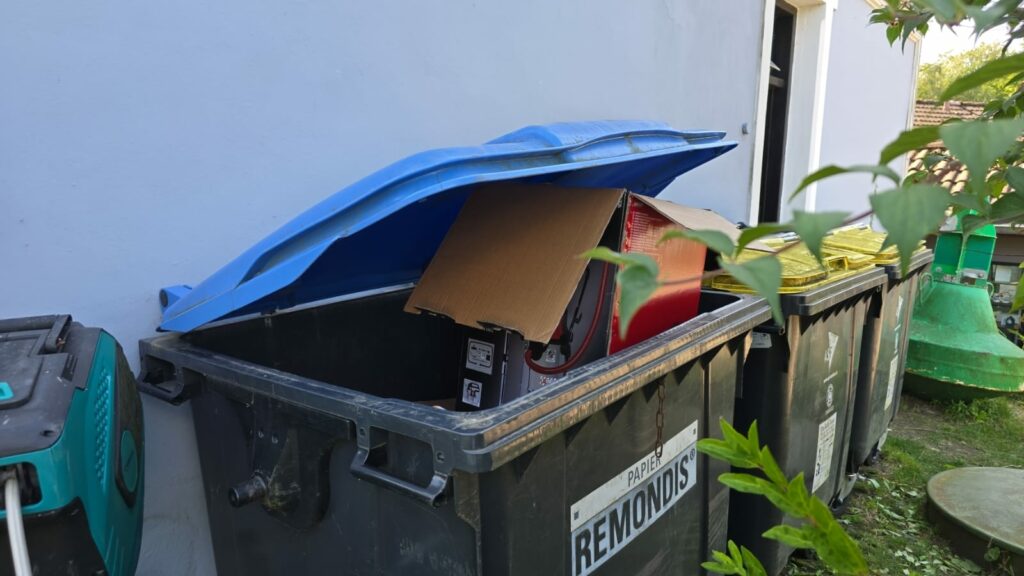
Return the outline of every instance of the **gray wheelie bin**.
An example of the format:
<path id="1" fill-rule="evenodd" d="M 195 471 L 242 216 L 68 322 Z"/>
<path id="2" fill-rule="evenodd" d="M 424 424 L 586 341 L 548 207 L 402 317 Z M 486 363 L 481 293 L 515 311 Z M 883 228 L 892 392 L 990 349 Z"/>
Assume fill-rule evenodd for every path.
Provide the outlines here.
<path id="1" fill-rule="evenodd" d="M 910 320 L 920 281 L 932 259 L 932 251 L 924 250 L 914 255 L 907 273 L 903 276 L 899 262 L 884 265 L 886 281 L 870 306 L 865 328 L 850 446 L 849 474 L 856 474 L 860 467 L 876 458 L 886 437 L 889 426 L 898 412 L 909 336 Z"/>
<path id="2" fill-rule="evenodd" d="M 871 301 L 886 278 L 884 270 L 870 266 L 853 270 L 845 257 L 827 257 L 828 274 L 818 268 L 804 248 L 801 254 L 791 250 L 782 257 L 784 292 L 781 296 L 784 325 L 770 323 L 757 327 L 736 402 L 735 426 L 743 432 L 756 419 L 762 443 L 767 444 L 788 478 L 803 472 L 808 490 L 825 502 L 836 506 L 847 486 L 847 462 L 865 320 Z M 785 515 L 763 497 L 733 492 L 730 504 L 729 537 L 754 552 L 770 574 L 779 574 L 794 549 L 760 535 L 773 526 L 784 522 Z M 716 287 L 737 288 L 728 277 L 715 280 Z"/>
<path id="3" fill-rule="evenodd" d="M 696 574 L 711 550 L 725 547 L 729 493 L 714 479 L 728 468 L 695 452 L 698 438 L 719 436 L 718 419 L 730 420 L 753 328 L 767 321 L 770 313 L 761 299 L 709 291 L 701 293 L 699 315 L 648 340 L 576 368 L 535 391 L 492 408 L 469 412 L 447 409 L 457 371 L 448 359 L 459 357 L 454 324 L 445 318 L 403 312 L 403 306 L 473 186 L 488 182 L 511 181 L 579 187 L 619 187 L 654 197 L 678 175 L 732 148 L 721 133 L 676 131 L 656 123 L 609 122 L 529 127 L 478 147 L 427 151 L 386 168 L 332 196 L 258 244 L 194 289 L 182 286 L 163 290 L 165 334 L 139 343 L 146 391 L 173 403 L 190 402 L 193 411 L 217 567 L 220 574 L 378 574 L 473 575 Z"/>

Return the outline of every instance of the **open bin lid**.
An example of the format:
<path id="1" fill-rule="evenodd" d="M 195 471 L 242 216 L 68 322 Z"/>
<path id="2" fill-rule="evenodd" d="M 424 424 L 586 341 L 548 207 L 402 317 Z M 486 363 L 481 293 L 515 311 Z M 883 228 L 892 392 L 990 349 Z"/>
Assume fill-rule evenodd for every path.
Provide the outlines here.
<path id="1" fill-rule="evenodd" d="M 657 196 L 673 179 L 735 147 L 737 143 L 723 140 L 724 132 L 675 130 L 662 123 L 642 121 L 600 121 L 526 127 L 476 147 L 437 149 L 416 154 L 378 171 L 336 193 L 290 221 L 192 289 L 182 286 L 163 289 L 160 298 L 166 304 L 160 329 L 186 332 L 221 319 L 256 313 L 270 313 L 321 300 L 362 293 L 415 282 L 430 261 L 474 185 L 490 182 L 554 183 L 561 186 L 626 189 L 645 196 Z"/>

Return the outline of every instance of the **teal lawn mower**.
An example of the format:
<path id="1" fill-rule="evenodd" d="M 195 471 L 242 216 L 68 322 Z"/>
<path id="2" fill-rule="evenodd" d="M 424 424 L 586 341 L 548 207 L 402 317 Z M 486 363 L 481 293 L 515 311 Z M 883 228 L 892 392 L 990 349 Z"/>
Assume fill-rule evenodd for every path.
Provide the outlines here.
<path id="1" fill-rule="evenodd" d="M 126 576 L 135 572 L 141 541 L 143 498 L 143 424 L 141 404 L 134 378 L 120 346 L 109 333 L 72 322 L 68 315 L 0 320 L 0 486 L 0 537 L 10 542 L 10 547 L 0 545 L 0 574 L 9 574 L 11 565 L 15 576 L 60 574 Z"/>

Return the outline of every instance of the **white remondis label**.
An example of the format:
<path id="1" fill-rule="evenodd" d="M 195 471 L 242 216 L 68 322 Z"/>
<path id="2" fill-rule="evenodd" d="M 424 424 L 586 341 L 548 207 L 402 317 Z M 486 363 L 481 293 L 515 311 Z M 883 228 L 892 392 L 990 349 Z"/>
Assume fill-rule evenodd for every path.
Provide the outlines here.
<path id="1" fill-rule="evenodd" d="M 816 459 L 812 483 L 812 493 L 818 490 L 830 476 L 832 462 L 832 458 L 834 451 L 837 416 L 837 412 L 833 412 L 828 418 L 819 424 Z"/>
<path id="2" fill-rule="evenodd" d="M 651 525 L 681 499 L 696 483 L 696 444 L 698 433 L 698 421 L 694 421 L 691 425 L 666 442 L 660 459 L 652 452 L 571 506 L 570 511 L 570 550 L 573 576 L 583 576 L 595 570 Z"/>

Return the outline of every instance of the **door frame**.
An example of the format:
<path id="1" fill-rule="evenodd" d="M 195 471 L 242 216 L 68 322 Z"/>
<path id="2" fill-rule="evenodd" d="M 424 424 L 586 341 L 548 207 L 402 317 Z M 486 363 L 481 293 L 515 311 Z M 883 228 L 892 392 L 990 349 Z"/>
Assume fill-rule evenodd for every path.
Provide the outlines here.
<path id="1" fill-rule="evenodd" d="M 794 45 L 792 59 L 792 73 L 789 80 L 785 146 L 782 174 L 782 199 L 780 209 L 780 222 L 790 219 L 793 208 L 813 212 L 816 202 L 816 186 L 812 184 L 791 204 L 786 201 L 788 194 L 795 189 L 805 174 L 812 172 L 819 167 L 830 46 L 833 21 L 837 0 L 788 0 L 784 6 L 795 11 Z M 766 118 L 770 60 L 776 0 L 765 0 L 756 110 L 757 114 L 748 222 L 759 223 L 760 188 L 765 137 L 764 125 Z"/>

